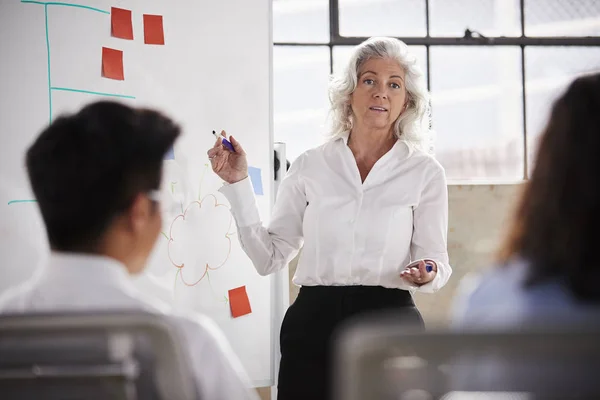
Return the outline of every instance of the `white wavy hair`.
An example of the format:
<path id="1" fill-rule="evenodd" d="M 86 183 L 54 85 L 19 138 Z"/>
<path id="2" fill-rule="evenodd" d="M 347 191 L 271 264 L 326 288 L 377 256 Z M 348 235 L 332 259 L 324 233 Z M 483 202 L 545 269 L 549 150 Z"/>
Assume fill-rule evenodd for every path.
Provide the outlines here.
<path id="1" fill-rule="evenodd" d="M 405 72 L 405 83 L 408 100 L 406 109 L 395 122 L 393 126 L 394 133 L 399 139 L 416 148 L 429 153 L 432 149 L 430 130 L 429 95 L 426 86 L 423 73 L 417 65 L 416 57 L 409 50 L 405 43 L 397 39 L 385 37 L 372 37 L 355 47 L 352 55 L 346 67 L 341 74 L 332 77 L 329 86 L 329 97 L 331 105 L 330 113 L 331 117 L 331 138 L 335 139 L 346 134 L 353 128 L 353 115 L 350 103 L 350 98 L 357 86 L 359 70 L 367 60 L 375 58 L 388 58 L 397 61 Z"/>

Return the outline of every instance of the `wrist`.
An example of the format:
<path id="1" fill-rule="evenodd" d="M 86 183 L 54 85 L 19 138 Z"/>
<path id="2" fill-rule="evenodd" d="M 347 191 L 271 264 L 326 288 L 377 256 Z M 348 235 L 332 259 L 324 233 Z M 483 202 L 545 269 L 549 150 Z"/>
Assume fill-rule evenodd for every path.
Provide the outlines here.
<path id="1" fill-rule="evenodd" d="M 242 181 L 249 177 L 247 173 L 245 176 L 232 178 L 232 179 L 227 181 L 228 184 L 234 184 Z"/>

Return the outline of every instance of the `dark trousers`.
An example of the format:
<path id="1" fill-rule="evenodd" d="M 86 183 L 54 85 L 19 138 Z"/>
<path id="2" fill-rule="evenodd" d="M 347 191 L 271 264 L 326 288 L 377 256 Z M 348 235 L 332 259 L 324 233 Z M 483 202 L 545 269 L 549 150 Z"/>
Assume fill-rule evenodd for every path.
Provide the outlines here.
<path id="1" fill-rule="evenodd" d="M 327 400 L 331 398 L 333 377 L 332 365 L 333 347 L 333 339 L 337 328 L 351 318 L 365 316 L 373 312 L 399 310 L 402 318 L 406 318 L 407 325 L 424 327 L 422 318 L 415 306 L 411 295 L 408 291 L 397 289 L 389 289 L 377 286 L 307 286 L 301 288 L 296 300 L 287 311 L 282 324 L 280 335 L 281 357 L 278 384 L 278 400 Z"/>

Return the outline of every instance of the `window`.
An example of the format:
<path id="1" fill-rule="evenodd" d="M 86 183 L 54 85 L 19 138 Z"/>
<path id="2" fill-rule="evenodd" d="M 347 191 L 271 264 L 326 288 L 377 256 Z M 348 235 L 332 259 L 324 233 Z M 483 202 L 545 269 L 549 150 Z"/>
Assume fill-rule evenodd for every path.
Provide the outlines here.
<path id="1" fill-rule="evenodd" d="M 340 35 L 348 37 L 389 36 L 419 37 L 426 36 L 426 23 L 425 2 L 421 0 L 339 0 L 339 19 Z"/>
<path id="2" fill-rule="evenodd" d="M 525 0 L 525 7 L 524 11 L 525 19 L 525 34 L 528 36 L 540 36 L 544 37 L 557 36 L 600 36 L 600 3 L 596 0 L 572 0 L 568 1 L 560 0 Z"/>
<path id="3" fill-rule="evenodd" d="M 431 36 L 450 37 L 462 37 L 467 28 L 478 32 L 486 36 L 521 36 L 519 0 L 429 0 L 431 28 L 430 32 Z"/>
<path id="4" fill-rule="evenodd" d="M 552 102 L 569 81 L 582 74 L 600 71 L 600 2 L 592 0 L 273 0 L 274 43 L 274 83 L 275 139 L 286 143 L 290 162 L 305 150 L 321 144 L 326 137 L 328 108 L 327 85 L 331 72 L 339 72 L 345 65 L 354 46 L 371 36 L 394 36 L 406 42 L 418 59 L 426 75 L 431 95 L 433 129 L 435 133 L 434 149 L 438 160 L 444 165 L 450 182 L 484 182 L 489 183 L 527 179 L 534 161 L 536 144 Z"/>
<path id="5" fill-rule="evenodd" d="M 438 159 L 446 168 L 446 175 L 449 180 L 459 180 L 467 177 L 471 179 L 517 180 L 523 177 L 523 122 L 520 48 L 511 47 L 475 47 L 431 46 L 431 82 L 432 124 L 436 133 L 435 152 Z"/>
<path id="6" fill-rule="evenodd" d="M 528 144 L 530 169 L 533 163 L 537 141 L 547 119 L 553 102 L 575 77 L 588 73 L 600 72 L 600 52 L 598 48 L 592 47 L 577 47 L 532 47 L 526 49 L 526 91 Z"/>
<path id="7" fill-rule="evenodd" d="M 286 154 L 289 160 L 293 160 L 304 151 L 322 143 L 326 134 L 324 125 L 328 110 L 328 104 L 327 86 L 330 69 L 330 54 L 327 46 L 315 46 L 311 47 L 297 46 L 278 46 L 274 48 L 273 59 L 274 87 L 274 120 L 275 140 L 286 143 Z"/>

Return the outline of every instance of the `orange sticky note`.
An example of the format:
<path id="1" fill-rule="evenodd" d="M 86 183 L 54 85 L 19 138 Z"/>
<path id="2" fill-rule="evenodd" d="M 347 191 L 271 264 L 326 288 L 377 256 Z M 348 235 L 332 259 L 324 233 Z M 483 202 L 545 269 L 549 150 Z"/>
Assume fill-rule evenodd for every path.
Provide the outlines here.
<path id="1" fill-rule="evenodd" d="M 129 10 L 113 7 L 111 9 L 111 33 L 113 37 L 121 38 L 124 39 L 133 40 L 132 12 Z"/>
<path id="2" fill-rule="evenodd" d="M 147 44 L 164 45 L 163 17 L 160 15 L 153 15 L 143 14 L 144 30 L 144 43 Z"/>
<path id="3" fill-rule="evenodd" d="M 236 318 L 248 314 L 252 312 L 249 300 L 247 295 L 245 285 L 237 288 L 229 290 L 229 299 L 230 307 L 233 318 Z"/>
<path id="4" fill-rule="evenodd" d="M 102 49 L 102 76 L 108 78 L 118 80 L 124 80 L 123 57 L 123 51 L 104 47 Z"/>

